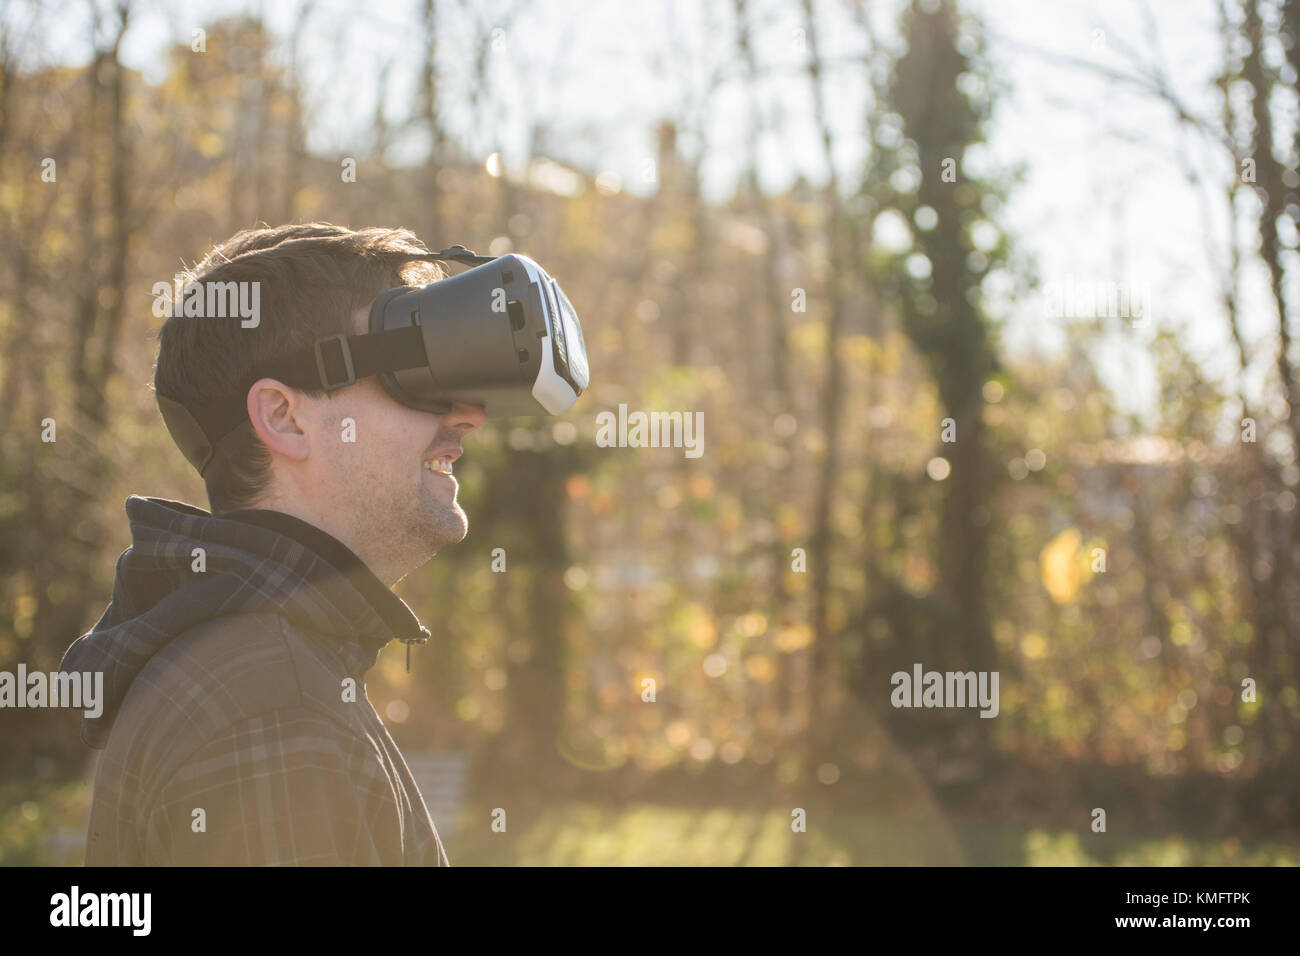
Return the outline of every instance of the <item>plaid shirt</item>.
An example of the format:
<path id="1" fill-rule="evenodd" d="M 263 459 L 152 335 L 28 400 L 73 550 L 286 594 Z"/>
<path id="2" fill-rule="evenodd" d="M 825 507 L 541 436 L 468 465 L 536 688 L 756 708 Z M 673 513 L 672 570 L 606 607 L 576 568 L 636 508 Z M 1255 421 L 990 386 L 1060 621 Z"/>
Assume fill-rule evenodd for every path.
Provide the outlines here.
<path id="1" fill-rule="evenodd" d="M 448 865 L 447 857 L 422 797 L 395 743 L 365 695 L 364 676 L 389 640 L 420 641 L 429 636 L 410 610 L 340 542 L 305 522 L 277 512 L 247 511 L 215 516 L 179 502 L 130 495 L 125 504 L 135 542 L 119 558 L 112 602 L 92 630 L 69 647 L 60 670 L 104 672 L 105 706 L 100 718 L 83 717 L 82 738 L 101 752 L 96 773 L 86 856 L 86 865 Z M 200 547 L 206 568 L 197 571 Z"/>

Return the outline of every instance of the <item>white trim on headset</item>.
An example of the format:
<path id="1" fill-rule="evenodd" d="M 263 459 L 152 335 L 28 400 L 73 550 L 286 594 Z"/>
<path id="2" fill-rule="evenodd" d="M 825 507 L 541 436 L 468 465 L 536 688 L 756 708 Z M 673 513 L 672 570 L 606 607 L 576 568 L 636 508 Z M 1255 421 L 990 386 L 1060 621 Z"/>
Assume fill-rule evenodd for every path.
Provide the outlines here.
<path id="1" fill-rule="evenodd" d="M 532 394 L 549 414 L 556 415 L 563 414 L 577 401 L 578 395 L 569 384 L 555 369 L 549 334 L 540 340 L 542 344 L 542 361 L 532 389 Z"/>
<path id="2" fill-rule="evenodd" d="M 558 372 L 555 367 L 550 332 L 539 340 L 541 347 L 541 362 L 531 393 L 550 415 L 564 414 L 577 400 L 578 396 L 572 387 Z M 549 277 L 542 268 L 527 256 L 517 255 L 518 260 L 525 266 L 531 281 L 537 285 L 542 297 L 543 310 L 547 309 L 548 283 Z"/>

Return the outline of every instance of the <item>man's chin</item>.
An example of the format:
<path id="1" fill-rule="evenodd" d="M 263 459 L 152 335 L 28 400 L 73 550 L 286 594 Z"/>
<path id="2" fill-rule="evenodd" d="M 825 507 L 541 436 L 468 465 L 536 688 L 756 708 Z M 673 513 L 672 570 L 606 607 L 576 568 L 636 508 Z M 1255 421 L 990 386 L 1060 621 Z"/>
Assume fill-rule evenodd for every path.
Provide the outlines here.
<path id="1" fill-rule="evenodd" d="M 429 537 L 436 549 L 440 550 L 446 546 L 455 544 L 464 540 L 468 532 L 468 524 L 467 515 L 457 506 L 451 514 L 444 513 L 430 530 Z"/>

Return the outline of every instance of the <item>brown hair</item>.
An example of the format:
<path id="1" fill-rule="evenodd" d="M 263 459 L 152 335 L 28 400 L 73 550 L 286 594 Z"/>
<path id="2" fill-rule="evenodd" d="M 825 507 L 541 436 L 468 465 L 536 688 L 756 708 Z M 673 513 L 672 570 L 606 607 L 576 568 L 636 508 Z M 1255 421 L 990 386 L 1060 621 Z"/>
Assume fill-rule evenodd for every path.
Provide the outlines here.
<path id="1" fill-rule="evenodd" d="M 335 334 L 355 334 L 352 315 L 387 290 L 402 285 L 423 285 L 446 276 L 438 263 L 413 261 L 406 256 L 427 254 L 430 250 L 408 229 L 373 227 L 355 230 L 326 223 L 313 223 L 244 230 L 214 248 L 192 269 L 181 274 L 185 282 L 259 282 L 260 322 L 246 329 L 240 321 L 173 315 L 162 324 L 155 374 L 155 391 L 190 407 L 236 393 L 256 364 L 311 345 L 319 338 Z M 270 454 L 251 428 L 246 427 L 205 470 L 204 479 L 212 513 L 255 507 L 270 480 Z M 320 389 L 299 389 L 310 396 L 329 394 Z"/>

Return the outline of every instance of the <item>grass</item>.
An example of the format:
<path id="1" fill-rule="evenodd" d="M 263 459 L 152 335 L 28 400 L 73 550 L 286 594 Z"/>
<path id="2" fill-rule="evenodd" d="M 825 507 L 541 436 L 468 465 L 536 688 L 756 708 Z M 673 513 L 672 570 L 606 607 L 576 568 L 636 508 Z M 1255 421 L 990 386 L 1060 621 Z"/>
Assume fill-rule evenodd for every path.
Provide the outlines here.
<path id="1" fill-rule="evenodd" d="M 1246 845 L 1234 837 L 1220 838 L 1194 837 L 1179 833 L 1138 837 L 1115 834 L 1095 834 L 1090 831 L 1076 832 L 980 825 L 958 827 L 969 862 L 980 865 L 1081 866 L 1300 866 L 1300 845 L 1278 841 L 1269 841 Z"/>
<path id="2" fill-rule="evenodd" d="M 6 781 L 0 784 L 0 866 L 79 865 L 84 861 L 83 843 L 91 798 L 91 789 L 88 780 L 51 784 Z"/>
<path id="3" fill-rule="evenodd" d="M 464 826 L 446 842 L 453 864 L 494 865 L 522 864 L 527 865 L 848 865 L 867 859 L 896 863 L 957 863 L 961 852 L 951 834 L 916 815 L 901 817 L 861 813 L 838 815 L 834 826 L 817 821 L 817 810 L 809 813 L 806 832 L 793 832 L 789 810 L 741 811 L 719 808 L 703 810 L 654 804 L 638 804 L 619 809 L 589 804 L 573 803 L 541 811 L 532 819 L 513 824 L 507 816 L 507 832 L 492 832 L 489 813 L 480 818 L 489 822 L 477 827 Z"/>
<path id="4" fill-rule="evenodd" d="M 1179 834 L 1131 836 L 972 823 L 953 824 L 934 811 L 915 806 L 895 813 L 857 808 L 807 809 L 805 832 L 793 832 L 790 810 L 697 809 L 660 803 L 636 803 L 621 807 L 571 801 L 532 812 L 508 812 L 505 832 L 492 831 L 492 808 L 464 807 L 455 829 L 438 821 L 452 865 L 772 865 L 1000 865 L 1063 866 L 1116 865 L 1183 866 L 1218 865 L 1300 865 L 1300 846 L 1282 842 L 1243 844 L 1234 838 L 1210 839 Z M 87 782 L 55 784 L 0 783 L 0 865 L 79 865 L 90 796 Z"/>
<path id="5" fill-rule="evenodd" d="M 492 832 L 490 811 L 462 813 L 460 829 L 443 838 L 453 865 L 965 865 L 1093 866 L 1300 865 L 1300 846 L 1277 842 L 1246 846 L 1234 839 L 1194 839 L 1178 834 L 1147 838 L 982 825 L 952 827 L 943 820 L 921 812 L 809 811 L 806 833 L 793 832 L 788 811 L 697 810 L 656 804 L 637 804 L 620 809 L 592 804 L 573 803 L 545 810 L 517 824 L 507 817 L 507 832 Z"/>

